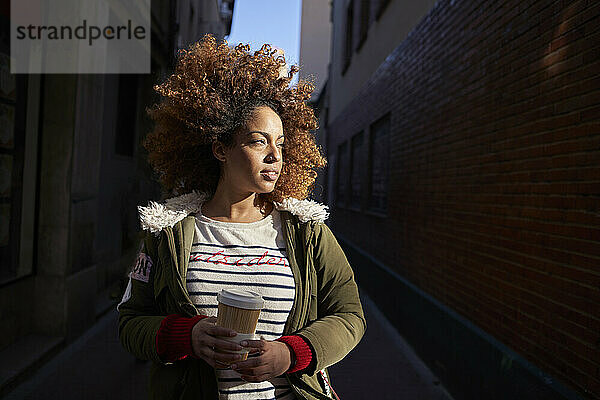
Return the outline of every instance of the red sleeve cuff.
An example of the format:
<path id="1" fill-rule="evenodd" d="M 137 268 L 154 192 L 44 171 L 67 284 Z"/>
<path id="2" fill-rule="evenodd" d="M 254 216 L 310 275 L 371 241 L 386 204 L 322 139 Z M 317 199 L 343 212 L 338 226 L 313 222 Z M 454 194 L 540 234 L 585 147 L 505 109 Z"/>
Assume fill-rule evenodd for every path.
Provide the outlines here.
<path id="1" fill-rule="evenodd" d="M 307 342 L 299 335 L 290 335 L 288 336 L 283 336 L 275 340 L 283 342 L 290 346 L 292 349 L 296 358 L 296 365 L 291 367 L 286 373 L 291 373 L 299 371 L 309 366 L 313 356 L 311 349 Z"/>
<path id="2" fill-rule="evenodd" d="M 194 326 L 199 320 L 208 317 L 205 315 L 199 315 L 192 317 L 185 317 L 178 314 L 170 314 L 162 320 L 161 325 L 156 336 L 156 346 L 159 357 L 166 362 L 172 362 L 186 358 L 188 356 L 194 356 L 191 341 L 191 333 Z"/>

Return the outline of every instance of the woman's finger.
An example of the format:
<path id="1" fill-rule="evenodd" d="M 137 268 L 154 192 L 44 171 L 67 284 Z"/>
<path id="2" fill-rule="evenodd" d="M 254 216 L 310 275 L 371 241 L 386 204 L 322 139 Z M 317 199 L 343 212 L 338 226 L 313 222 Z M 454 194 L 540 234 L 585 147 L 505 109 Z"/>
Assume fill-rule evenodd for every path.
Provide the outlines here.
<path id="1" fill-rule="evenodd" d="M 265 349 L 267 344 L 267 341 L 263 340 L 245 340 L 242 342 L 247 342 L 247 344 L 243 347 L 248 347 L 260 349 Z"/>
<path id="2" fill-rule="evenodd" d="M 235 354 L 220 353 L 214 350 L 209 347 L 203 348 L 203 353 L 201 358 L 214 368 L 228 368 L 232 363 L 236 361 Z"/>
<path id="3" fill-rule="evenodd" d="M 243 347 L 236 343 L 227 341 L 227 340 L 222 339 L 218 338 L 212 338 L 210 339 L 209 340 L 209 345 L 218 349 L 229 350 L 238 351 L 243 349 Z"/>
<path id="4" fill-rule="evenodd" d="M 234 370 L 242 375 L 250 377 L 254 379 L 260 379 L 256 382 L 264 380 L 262 378 L 266 376 L 270 377 L 270 373 L 272 372 L 272 365 L 264 364 L 254 367 L 241 369 L 237 368 Z"/>
<path id="5" fill-rule="evenodd" d="M 227 363 L 227 367 L 233 363 L 241 360 L 241 355 L 236 353 L 230 353 L 217 351 L 219 350 L 217 349 L 213 350 L 211 350 L 212 354 L 211 356 L 214 360 L 219 361 L 226 363 Z"/>
<path id="6" fill-rule="evenodd" d="M 235 369 L 238 370 L 244 370 L 248 369 L 255 368 L 264 364 L 264 360 L 262 356 L 258 356 L 256 357 L 248 358 L 248 359 L 244 361 L 240 361 L 235 363 Z"/>
<path id="7" fill-rule="evenodd" d="M 216 367 L 218 363 L 222 364 L 221 367 L 229 367 L 230 364 L 240 359 L 239 355 L 234 353 L 228 353 L 220 352 L 211 346 L 204 346 L 202 350 L 202 358 L 209 363 L 212 367 Z"/>
<path id="8" fill-rule="evenodd" d="M 205 332 L 212 336 L 217 336 L 234 337 L 238 333 L 234 330 L 222 327 L 216 325 L 212 325 L 207 328 Z M 234 335 L 231 334 L 233 333 Z"/>
<path id="9" fill-rule="evenodd" d="M 223 362 L 222 362 L 218 360 L 214 360 L 216 369 L 217 368 L 229 368 L 230 366 L 230 364 Z"/>

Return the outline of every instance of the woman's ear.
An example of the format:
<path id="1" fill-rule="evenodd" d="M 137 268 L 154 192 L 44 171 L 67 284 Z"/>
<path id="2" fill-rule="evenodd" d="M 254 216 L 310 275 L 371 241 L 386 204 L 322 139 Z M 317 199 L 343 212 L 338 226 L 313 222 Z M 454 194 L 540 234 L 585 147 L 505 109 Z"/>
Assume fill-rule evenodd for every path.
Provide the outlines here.
<path id="1" fill-rule="evenodd" d="M 212 144 L 212 150 L 214 157 L 218 160 L 222 162 L 226 162 L 225 146 L 219 141 L 214 141 Z"/>

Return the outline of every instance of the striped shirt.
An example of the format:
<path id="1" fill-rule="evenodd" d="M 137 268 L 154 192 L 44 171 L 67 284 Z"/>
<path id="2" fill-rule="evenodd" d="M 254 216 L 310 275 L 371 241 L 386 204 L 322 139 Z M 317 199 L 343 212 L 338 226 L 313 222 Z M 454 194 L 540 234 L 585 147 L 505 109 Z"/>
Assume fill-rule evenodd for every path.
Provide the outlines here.
<path id="1" fill-rule="evenodd" d="M 267 340 L 274 340 L 282 336 L 285 323 L 291 310 L 295 295 L 295 281 L 287 258 L 285 242 L 282 230 L 280 211 L 274 209 L 267 217 L 259 221 L 248 223 L 223 222 L 208 218 L 199 212 L 196 216 L 195 235 L 191 251 L 186 282 L 187 289 L 191 299 L 201 315 L 217 316 L 217 294 L 222 288 L 230 289 L 234 288 L 255 291 L 264 298 L 264 305 L 259 317 L 256 334 Z M 219 399 L 292 399 L 296 398 L 284 375 L 279 376 L 263 382 L 245 382 L 237 371 L 226 368 L 216 368 L 218 383 Z"/>

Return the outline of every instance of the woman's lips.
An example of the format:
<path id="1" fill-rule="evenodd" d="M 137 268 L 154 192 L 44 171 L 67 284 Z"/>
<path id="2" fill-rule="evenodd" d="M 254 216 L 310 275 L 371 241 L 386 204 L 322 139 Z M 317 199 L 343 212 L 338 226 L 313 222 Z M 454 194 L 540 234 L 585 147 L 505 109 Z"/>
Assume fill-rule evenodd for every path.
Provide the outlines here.
<path id="1" fill-rule="evenodd" d="M 278 174 L 275 172 L 261 172 L 261 174 L 265 179 L 269 181 L 273 181 L 277 180 L 277 178 Z"/>

